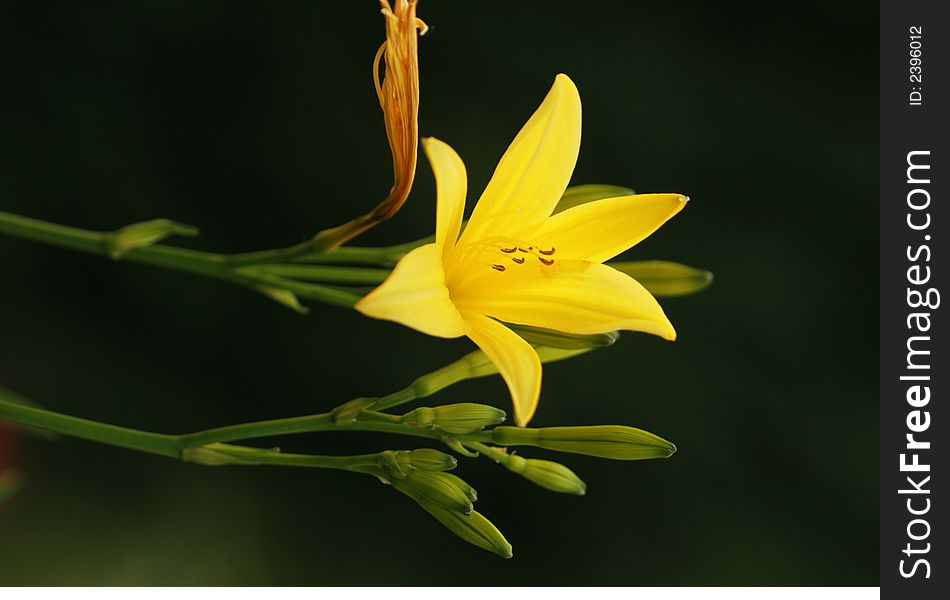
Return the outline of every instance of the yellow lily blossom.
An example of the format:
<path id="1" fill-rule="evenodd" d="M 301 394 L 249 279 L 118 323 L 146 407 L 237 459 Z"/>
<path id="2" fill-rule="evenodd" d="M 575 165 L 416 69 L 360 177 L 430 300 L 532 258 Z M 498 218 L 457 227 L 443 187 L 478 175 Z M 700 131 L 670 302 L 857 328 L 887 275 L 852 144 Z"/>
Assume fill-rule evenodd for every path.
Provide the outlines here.
<path id="1" fill-rule="evenodd" d="M 688 199 L 678 194 L 640 194 L 593 201 L 550 216 L 572 176 L 580 145 L 581 105 L 577 88 L 566 75 L 559 74 L 543 102 L 507 149 L 460 236 L 468 180 L 463 162 L 450 146 L 432 137 L 422 141 L 437 183 L 436 241 L 412 250 L 397 263 L 390 277 L 356 304 L 357 310 L 370 317 L 398 322 L 427 334 L 445 338 L 468 336 L 495 364 L 511 392 L 516 424 L 526 426 L 536 410 L 540 392 L 542 365 L 534 348 L 502 323 L 508 323 L 546 328 L 574 334 L 595 334 L 621 330 L 644 331 L 673 341 L 676 332 L 654 297 L 634 279 L 602 263 L 640 242 L 683 208 Z"/>

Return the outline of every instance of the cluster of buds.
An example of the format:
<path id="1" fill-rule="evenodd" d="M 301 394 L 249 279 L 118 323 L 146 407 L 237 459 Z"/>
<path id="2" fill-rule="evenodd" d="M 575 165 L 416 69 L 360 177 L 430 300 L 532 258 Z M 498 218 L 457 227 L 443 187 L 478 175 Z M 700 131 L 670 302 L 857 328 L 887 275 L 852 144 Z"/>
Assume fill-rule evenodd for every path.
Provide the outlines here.
<path id="1" fill-rule="evenodd" d="M 447 472 L 456 466 L 456 460 L 449 455 L 430 449 L 383 453 L 380 465 L 384 474 L 380 478 L 398 491 L 411 498 L 422 508 L 458 536 L 469 543 L 507 558 L 512 557 L 512 547 L 497 528 L 486 518 L 474 509 L 473 503 L 478 499 L 475 489 L 459 477 Z"/>

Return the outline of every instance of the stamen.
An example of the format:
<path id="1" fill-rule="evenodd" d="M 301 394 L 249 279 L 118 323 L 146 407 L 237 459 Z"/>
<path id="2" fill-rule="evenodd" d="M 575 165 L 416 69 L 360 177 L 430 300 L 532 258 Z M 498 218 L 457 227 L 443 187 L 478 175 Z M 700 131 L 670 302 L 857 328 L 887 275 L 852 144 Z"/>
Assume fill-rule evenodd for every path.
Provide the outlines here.
<path id="1" fill-rule="evenodd" d="M 507 248 L 500 248 L 500 251 L 504 253 L 512 253 L 516 251 L 517 249 L 517 247 L 513 247 L 509 249 Z"/>
<path id="2" fill-rule="evenodd" d="M 552 259 L 546 259 L 542 257 L 538 256 L 539 261 L 546 266 L 550 266 L 553 265 L 555 261 Z"/>
<path id="3" fill-rule="evenodd" d="M 546 256 L 549 256 L 554 254 L 556 249 L 552 245 L 552 249 L 545 251 L 547 250 L 538 249 L 538 252 Z"/>
<path id="4" fill-rule="evenodd" d="M 519 251 L 525 253 L 529 253 L 532 249 L 533 251 L 533 247 L 529 247 L 529 249 L 526 249 L 519 247 L 518 248 Z"/>
<path id="5" fill-rule="evenodd" d="M 512 261 L 518 264 L 524 264 L 525 262 L 525 257 L 512 257 Z"/>
<path id="6" fill-rule="evenodd" d="M 502 265 L 498 264 L 494 264 L 493 263 L 492 268 L 497 271 L 504 272 L 506 269 L 506 267 Z"/>

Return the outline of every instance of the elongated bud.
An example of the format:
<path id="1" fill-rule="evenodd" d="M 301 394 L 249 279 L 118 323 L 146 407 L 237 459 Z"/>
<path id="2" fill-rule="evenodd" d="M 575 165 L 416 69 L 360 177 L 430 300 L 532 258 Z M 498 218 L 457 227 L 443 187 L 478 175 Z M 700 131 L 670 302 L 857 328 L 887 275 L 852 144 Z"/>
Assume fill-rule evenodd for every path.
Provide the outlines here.
<path id="1" fill-rule="evenodd" d="M 400 420 L 404 424 L 436 428 L 451 434 L 464 434 L 476 432 L 504 421 L 506 416 L 505 411 L 489 406 L 472 403 L 460 403 L 430 408 L 426 407 L 420 407 L 402 416 Z"/>
<path id="2" fill-rule="evenodd" d="M 494 553 L 504 558 L 511 558 L 513 554 L 511 545 L 494 525 L 478 511 L 472 511 L 468 515 L 446 508 L 443 504 L 434 503 L 418 498 L 414 498 L 422 508 L 439 521 L 452 532 L 463 540 L 476 546 Z"/>
<path id="3" fill-rule="evenodd" d="M 608 185 L 594 184 L 573 186 L 566 189 L 552 214 L 555 214 L 586 203 L 603 199 L 626 196 L 634 194 L 634 190 L 624 187 Z"/>
<path id="4" fill-rule="evenodd" d="M 442 473 L 442 475 L 453 483 L 466 497 L 469 501 L 473 503 L 477 501 L 477 491 L 468 483 L 457 476 L 450 473 Z"/>
<path id="5" fill-rule="evenodd" d="M 619 332 L 611 332 L 600 334 L 583 335 L 579 334 L 571 334 L 543 328 L 520 325 L 507 325 L 511 330 L 530 343 L 536 346 L 545 346 L 563 349 L 590 349 L 612 345 L 619 337 Z"/>
<path id="6" fill-rule="evenodd" d="M 586 484 L 572 471 L 563 465 L 551 461 L 535 459 L 526 459 L 516 455 L 512 455 L 503 463 L 509 470 L 520 475 L 538 485 L 555 492 L 577 495 L 584 495 L 586 491 Z"/>
<path id="7" fill-rule="evenodd" d="M 390 481 L 395 488 L 416 499 L 421 503 L 437 504 L 449 509 L 465 514 L 470 514 L 473 509 L 473 505 L 467 493 L 457 484 L 458 478 L 445 473 L 411 469 L 405 478 L 394 478 Z"/>
<path id="8" fill-rule="evenodd" d="M 666 261 L 638 261 L 634 262 L 624 262 L 608 263 L 608 265 L 634 278 L 656 297 L 675 297 L 693 294 L 701 291 L 710 286 L 713 280 L 713 274 L 709 271 L 694 268 L 678 263 Z"/>
<path id="9" fill-rule="evenodd" d="M 445 471 L 453 469 L 457 466 L 457 459 L 450 455 L 434 449 L 424 448 L 410 451 L 408 455 L 410 465 L 415 468 L 426 471 Z"/>
<path id="10" fill-rule="evenodd" d="M 179 223 L 166 219 L 156 219 L 126 226 L 116 231 L 105 235 L 105 241 L 109 255 L 117 260 L 132 249 L 151 245 L 173 235 L 192 237 L 198 235 L 198 229 L 191 226 Z"/>
<path id="11" fill-rule="evenodd" d="M 649 432 L 632 427 L 608 425 L 602 426 L 560 427 L 538 428 L 498 427 L 492 430 L 492 443 L 502 446 L 529 445 L 556 451 L 580 454 L 618 460 L 637 460 L 657 458 L 667 458 L 676 452 L 676 445 Z"/>

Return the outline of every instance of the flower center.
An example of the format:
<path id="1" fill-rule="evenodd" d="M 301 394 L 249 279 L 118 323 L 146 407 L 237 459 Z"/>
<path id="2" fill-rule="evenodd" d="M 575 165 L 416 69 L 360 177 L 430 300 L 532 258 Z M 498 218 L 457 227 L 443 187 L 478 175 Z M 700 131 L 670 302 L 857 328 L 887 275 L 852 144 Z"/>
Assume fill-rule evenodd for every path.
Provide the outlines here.
<path id="1" fill-rule="evenodd" d="M 552 246 L 549 250 L 531 245 L 527 246 L 514 245 L 510 247 L 499 247 L 498 251 L 516 265 L 524 265 L 529 258 L 536 258 L 543 266 L 552 266 L 555 262 L 553 256 L 556 252 L 556 248 Z M 503 272 L 507 270 L 506 263 L 492 263 L 491 268 L 496 271 Z"/>

